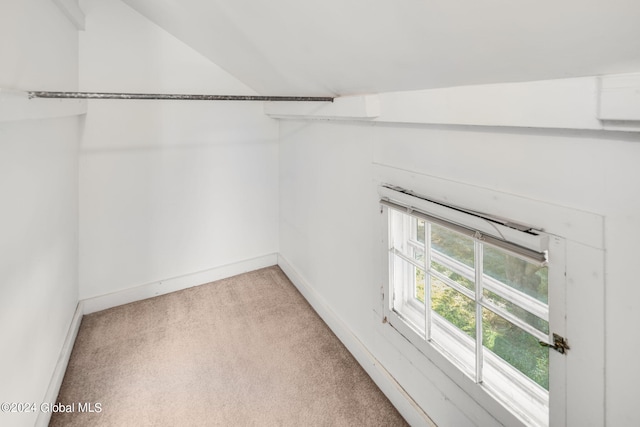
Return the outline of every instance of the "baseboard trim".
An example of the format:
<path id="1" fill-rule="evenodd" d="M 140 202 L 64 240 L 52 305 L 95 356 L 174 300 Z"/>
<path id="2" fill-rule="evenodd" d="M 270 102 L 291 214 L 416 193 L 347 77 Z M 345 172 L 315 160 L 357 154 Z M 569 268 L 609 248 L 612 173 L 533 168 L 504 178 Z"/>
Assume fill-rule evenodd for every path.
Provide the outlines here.
<path id="1" fill-rule="evenodd" d="M 84 311 L 83 302 L 79 301 L 77 306 L 59 356 L 48 388 L 42 402 L 51 403 L 55 403 L 57 399 L 64 377 L 71 355 L 80 326 Z M 44 427 L 48 426 L 52 413 L 49 411 L 38 411 L 38 416 L 35 425 L 37 427 Z"/>
<path id="2" fill-rule="evenodd" d="M 158 281 L 130 288 L 120 291 L 82 300 L 84 304 L 84 315 L 125 304 L 154 297 L 223 279 L 247 272 L 275 265 L 278 261 L 278 257 L 275 253 L 201 271 L 181 276 Z"/>
<path id="3" fill-rule="evenodd" d="M 278 253 L 278 265 L 323 320 L 351 353 L 376 384 L 411 426 L 437 427 L 430 418 L 408 394 L 389 372 L 384 368 L 376 358 L 351 330 L 346 324 L 330 307 L 326 302 L 313 288 L 309 283 L 282 255 Z"/>

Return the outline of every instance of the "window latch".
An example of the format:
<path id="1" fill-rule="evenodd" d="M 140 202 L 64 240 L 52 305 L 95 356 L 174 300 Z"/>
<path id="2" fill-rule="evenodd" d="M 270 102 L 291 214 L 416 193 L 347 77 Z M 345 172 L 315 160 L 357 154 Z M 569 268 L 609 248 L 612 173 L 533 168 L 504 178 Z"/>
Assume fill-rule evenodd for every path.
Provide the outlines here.
<path id="1" fill-rule="evenodd" d="M 557 351 L 562 354 L 565 354 L 570 348 L 567 342 L 566 338 L 563 337 L 553 332 L 553 345 L 546 343 L 542 341 L 539 341 L 539 344 L 544 347 L 548 347 L 553 349 Z"/>

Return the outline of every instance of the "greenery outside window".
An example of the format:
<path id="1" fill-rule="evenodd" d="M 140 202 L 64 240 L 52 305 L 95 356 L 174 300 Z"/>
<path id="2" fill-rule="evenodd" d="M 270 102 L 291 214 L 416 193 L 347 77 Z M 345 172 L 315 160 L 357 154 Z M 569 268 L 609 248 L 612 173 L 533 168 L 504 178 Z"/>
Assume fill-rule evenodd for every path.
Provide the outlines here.
<path id="1" fill-rule="evenodd" d="M 445 220 L 432 221 L 430 215 L 420 215 L 417 210 L 389 207 L 388 214 L 389 287 L 386 307 L 392 327 L 401 324 L 400 331 L 419 347 L 427 345 L 437 350 L 476 383 L 481 385 L 502 403 L 530 425 L 549 425 L 549 347 L 540 346 L 540 342 L 549 343 L 549 268 L 545 260 L 546 250 L 536 248 L 541 256 L 535 259 L 525 256 L 521 252 L 488 243 L 481 232 L 463 234 L 454 222 L 450 228 Z"/>

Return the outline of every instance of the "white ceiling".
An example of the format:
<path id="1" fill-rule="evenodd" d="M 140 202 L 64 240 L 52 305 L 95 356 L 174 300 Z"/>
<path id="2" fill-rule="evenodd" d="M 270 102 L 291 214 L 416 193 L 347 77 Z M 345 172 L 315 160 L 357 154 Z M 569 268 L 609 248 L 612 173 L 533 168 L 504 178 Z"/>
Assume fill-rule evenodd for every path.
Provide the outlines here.
<path id="1" fill-rule="evenodd" d="M 325 0 L 321 1 L 281 0 L 123 0 L 130 6 L 263 95 L 344 95 L 515 81 L 524 81 L 640 71 L 640 0 Z"/>

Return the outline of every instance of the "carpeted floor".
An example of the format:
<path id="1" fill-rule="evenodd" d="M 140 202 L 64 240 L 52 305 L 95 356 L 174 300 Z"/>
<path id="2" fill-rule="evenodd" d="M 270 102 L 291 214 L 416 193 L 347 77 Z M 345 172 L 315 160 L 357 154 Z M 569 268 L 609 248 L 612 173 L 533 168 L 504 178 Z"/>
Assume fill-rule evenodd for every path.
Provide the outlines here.
<path id="1" fill-rule="evenodd" d="M 205 285 L 84 316 L 58 399 L 64 405 L 74 404 L 72 413 L 53 413 L 50 426 L 401 426 L 408 425 L 346 349 L 317 315 L 278 267 L 271 267 Z M 100 403 L 100 412 L 79 412 L 79 403 L 91 403 L 94 411 Z"/>

